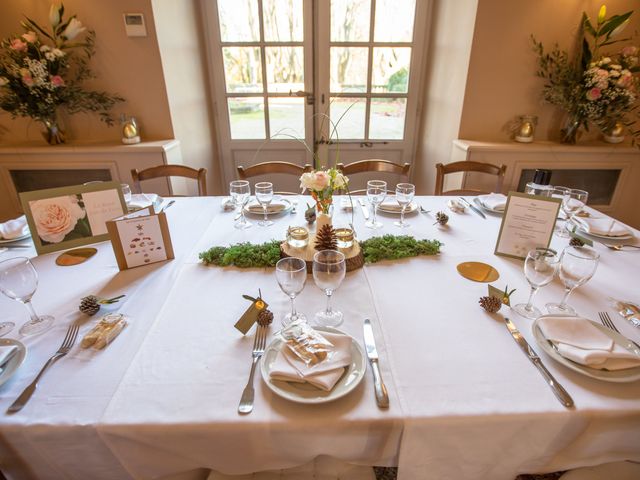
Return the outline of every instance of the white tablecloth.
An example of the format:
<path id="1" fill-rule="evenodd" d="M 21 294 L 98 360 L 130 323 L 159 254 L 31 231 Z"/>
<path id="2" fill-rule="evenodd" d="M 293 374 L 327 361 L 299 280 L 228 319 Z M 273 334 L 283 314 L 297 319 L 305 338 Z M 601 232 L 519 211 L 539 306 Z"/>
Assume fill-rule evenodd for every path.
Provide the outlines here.
<path id="1" fill-rule="evenodd" d="M 454 267 L 462 261 L 484 261 L 495 266 L 502 276 L 493 285 L 518 289 L 511 301 L 526 301 L 529 289 L 522 273 L 522 262 L 492 255 L 501 219 L 490 215 L 485 221 L 471 212 L 450 215 L 449 227 L 437 228 L 431 215 L 413 214 L 407 217 L 412 226 L 402 231 L 392 225 L 393 216 L 381 216 L 385 228 L 374 232 L 365 228 L 359 206 L 352 217 L 360 238 L 388 233 L 439 239 L 445 243 L 439 256 L 378 263 L 349 274 L 334 297 L 334 305 L 346 314 L 343 329 L 361 342 L 361 324 L 366 315 L 374 321 L 383 374 L 392 397 L 389 411 L 376 408 L 370 371 L 355 392 L 333 403 L 314 406 L 293 404 L 274 395 L 257 377 L 255 411 L 242 417 L 235 411 L 249 371 L 252 334 L 244 338 L 231 326 L 249 304 L 240 297 L 261 290 L 278 319 L 289 309 L 288 299 L 279 290 L 272 270 L 205 267 L 197 261 L 197 253 L 213 245 L 283 238 L 287 225 L 303 222 L 304 207 L 295 215 L 277 216 L 275 226 L 242 230 L 232 228 L 234 212 L 221 212 L 219 199 L 179 199 L 167 213 L 178 257 L 172 262 L 118 273 L 109 243 L 100 246 L 99 256 L 81 266 L 64 269 L 53 266 L 54 254 L 35 260 L 43 281 L 33 301 L 37 309 L 58 316 L 56 331 L 26 341 L 30 355 L 17 375 L 0 389 L 0 409 L 6 409 L 58 345 L 80 297 L 90 293 L 128 293 L 121 310 L 132 317 L 131 326 L 105 351 L 90 359 L 74 351 L 50 370 L 30 403 L 18 414 L 0 419 L 5 456 L 10 452 L 18 465 L 30 464 L 34 478 L 156 478 L 201 467 L 236 474 L 301 465 L 322 454 L 359 464 L 400 465 L 401 479 L 511 479 L 521 472 L 541 472 L 624 459 L 640 460 L 640 382 L 629 384 L 602 383 L 570 371 L 539 352 L 546 365 L 573 396 L 577 408 L 565 410 L 507 332 L 500 315 L 487 315 L 476 302 L 488 287 L 461 278 Z M 595 320 L 598 311 L 609 310 L 606 296 L 640 301 L 636 278 L 640 252 L 614 252 L 596 244 L 602 258 L 594 279 L 574 292 L 569 301 L 582 314 Z M 296 304 L 309 316 L 324 306 L 323 295 L 310 278 Z M 562 288 L 557 279 L 534 298 L 537 306 L 560 299 Z M 503 308 L 532 344 L 529 320 Z M 428 197 L 418 199 L 427 210 L 445 210 L 446 198 Z M 639 342 L 640 333 L 616 315 L 614 320 L 623 333 Z M 3 298 L 0 307 L 24 318 L 24 307 Z M 336 209 L 334 223 L 351 223 L 351 215 Z M 554 237 L 552 246 L 560 250 L 568 241 Z"/>

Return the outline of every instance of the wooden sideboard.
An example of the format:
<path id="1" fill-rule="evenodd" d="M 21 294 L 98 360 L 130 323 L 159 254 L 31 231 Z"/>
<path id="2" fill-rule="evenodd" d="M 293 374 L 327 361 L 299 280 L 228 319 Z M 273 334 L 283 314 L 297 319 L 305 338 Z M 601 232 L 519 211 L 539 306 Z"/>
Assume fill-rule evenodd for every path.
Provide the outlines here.
<path id="1" fill-rule="evenodd" d="M 136 168 L 140 169 L 167 163 L 182 163 L 179 140 L 165 140 L 159 141 L 145 142 L 133 145 L 113 144 L 68 144 L 53 146 L 42 144 L 0 146 L 0 222 L 17 216 L 22 212 L 18 192 L 78 184 L 96 180 L 110 180 L 131 184 L 131 169 Z M 168 195 L 172 193 L 172 184 L 165 179 L 156 179 L 145 182 L 145 191 Z"/>
<path id="2" fill-rule="evenodd" d="M 530 144 L 486 142 L 463 140 L 454 140 L 450 161 L 470 160 L 507 166 L 503 192 L 523 190 L 524 185 L 536 169 L 548 169 L 552 171 L 551 184 L 583 189 L 590 192 L 589 205 L 636 228 L 640 228 L 640 149 L 626 145 L 612 145 L 599 142 L 574 145 L 567 145 L 550 142 L 535 142 Z M 491 190 L 491 184 L 495 185 L 495 180 L 482 178 L 482 174 L 467 174 L 451 180 L 453 188 L 457 188 L 456 184 Z"/>

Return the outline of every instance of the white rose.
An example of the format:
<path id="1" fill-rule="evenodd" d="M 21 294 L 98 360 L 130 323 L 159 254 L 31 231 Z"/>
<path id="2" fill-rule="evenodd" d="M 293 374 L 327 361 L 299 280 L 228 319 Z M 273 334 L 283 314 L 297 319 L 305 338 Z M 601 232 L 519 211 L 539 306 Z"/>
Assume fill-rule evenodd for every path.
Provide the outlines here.
<path id="1" fill-rule="evenodd" d="M 337 189 L 342 189 L 346 187 L 348 183 L 348 178 L 341 173 L 338 172 L 334 180 L 334 187 Z"/>
<path id="2" fill-rule="evenodd" d="M 69 22 L 62 35 L 66 40 L 72 40 L 76 37 L 81 33 L 87 29 L 81 25 L 83 24 L 74 17 Z"/>
<path id="3" fill-rule="evenodd" d="M 51 53 L 56 57 L 61 57 L 65 56 L 65 53 L 61 50 L 57 48 L 54 48 Z"/>
<path id="4" fill-rule="evenodd" d="M 86 212 L 79 206 L 75 196 L 65 196 L 50 199 L 38 200 L 30 202 L 31 209 L 36 229 L 39 236 L 42 240 L 51 243 L 58 243 L 62 241 L 68 233 L 74 229 L 79 219 L 85 218 Z"/>
<path id="5" fill-rule="evenodd" d="M 301 181 L 301 188 L 311 190 L 317 191 L 321 191 L 325 189 L 329 184 L 330 178 L 328 174 L 324 171 L 316 171 L 303 174 L 300 179 Z"/>

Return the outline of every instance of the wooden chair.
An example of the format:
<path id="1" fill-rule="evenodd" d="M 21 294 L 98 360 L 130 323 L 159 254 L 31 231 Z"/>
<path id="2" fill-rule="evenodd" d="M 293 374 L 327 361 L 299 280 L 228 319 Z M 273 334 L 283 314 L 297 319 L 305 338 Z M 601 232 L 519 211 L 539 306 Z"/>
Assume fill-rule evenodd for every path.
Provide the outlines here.
<path id="1" fill-rule="evenodd" d="M 437 172 L 434 195 L 476 195 L 490 193 L 490 192 L 474 189 L 456 189 L 443 192 L 444 176 L 451 173 L 468 172 L 477 172 L 497 176 L 496 184 L 494 192 L 499 193 L 501 192 L 506 169 L 505 165 L 498 166 L 491 164 L 472 161 L 460 161 L 444 165 L 441 163 L 436 164 L 436 168 Z"/>
<path id="2" fill-rule="evenodd" d="M 183 165 L 160 165 L 141 170 L 135 169 L 131 170 L 135 193 L 141 193 L 140 182 L 146 180 L 162 177 L 173 177 L 173 176 L 190 178 L 197 180 L 199 196 L 207 196 L 206 178 L 207 168 L 196 169 Z"/>
<path id="3" fill-rule="evenodd" d="M 282 174 L 294 176 L 298 178 L 304 173 L 310 172 L 314 169 L 311 165 L 307 164 L 303 166 L 288 162 L 278 161 L 273 161 L 269 162 L 263 162 L 249 167 L 237 166 L 238 179 L 242 180 L 246 180 L 249 178 L 262 175 Z M 274 192 L 280 194 L 298 194 L 299 192 L 281 192 Z"/>
<path id="4" fill-rule="evenodd" d="M 362 173 L 376 173 L 394 174 L 402 176 L 404 180 L 408 180 L 409 173 L 411 165 L 408 162 L 401 165 L 386 160 L 378 159 L 369 159 L 354 162 L 346 165 L 342 163 L 338 163 L 336 167 L 340 172 L 347 176 Z M 366 187 L 365 189 L 351 190 L 350 194 L 359 194 L 366 193 Z"/>

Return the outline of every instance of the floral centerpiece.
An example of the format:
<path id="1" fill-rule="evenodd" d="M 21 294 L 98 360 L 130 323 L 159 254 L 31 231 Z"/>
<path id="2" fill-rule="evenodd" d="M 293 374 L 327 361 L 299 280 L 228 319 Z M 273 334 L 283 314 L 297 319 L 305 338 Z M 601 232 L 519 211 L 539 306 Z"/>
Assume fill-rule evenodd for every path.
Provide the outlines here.
<path id="1" fill-rule="evenodd" d="M 622 127 L 631 135 L 634 145 L 640 138 L 640 129 L 634 130 L 635 119 L 633 113 L 637 112 L 640 81 L 638 77 L 638 47 L 629 45 L 614 53 L 603 53 L 601 49 L 630 39 L 616 39 L 626 26 L 633 11 L 607 18 L 605 5 L 600 8 L 595 25 L 585 12 L 581 20 L 582 33 L 581 52 L 572 60 L 568 53 L 559 49 L 557 43 L 548 54 L 542 44 L 532 36 L 534 50 L 538 57 L 538 76 L 546 80 L 543 90 L 544 100 L 563 109 L 569 118 L 562 132 L 561 142 L 575 144 L 578 132 L 582 128 L 588 131 L 589 123 L 596 125 L 605 135 L 609 135 L 616 129 Z"/>
<path id="2" fill-rule="evenodd" d="M 305 173 L 300 177 L 301 187 L 304 191 L 309 190 L 311 195 L 316 202 L 316 208 L 319 213 L 329 214 L 333 199 L 334 192 L 347 189 L 348 179 L 336 167 L 323 170 L 316 170 Z"/>
<path id="3" fill-rule="evenodd" d="M 101 120 L 111 126 L 114 122 L 109 112 L 116 102 L 124 101 L 121 97 L 104 92 L 87 90 L 81 87 L 82 81 L 95 77 L 88 64 L 94 53 L 95 32 L 86 29 L 75 15 L 64 19 L 64 5 L 55 1 L 50 7 L 49 28 L 43 28 L 28 17 L 22 23 L 25 33 L 4 39 L 0 45 L 0 108 L 10 113 L 14 117 L 28 117 L 43 123 L 45 139 L 51 144 L 63 143 L 65 139 L 58 123 L 57 112 L 59 107 L 64 107 L 68 113 L 89 112 L 98 113 Z M 82 42 L 77 40 L 84 35 Z"/>

